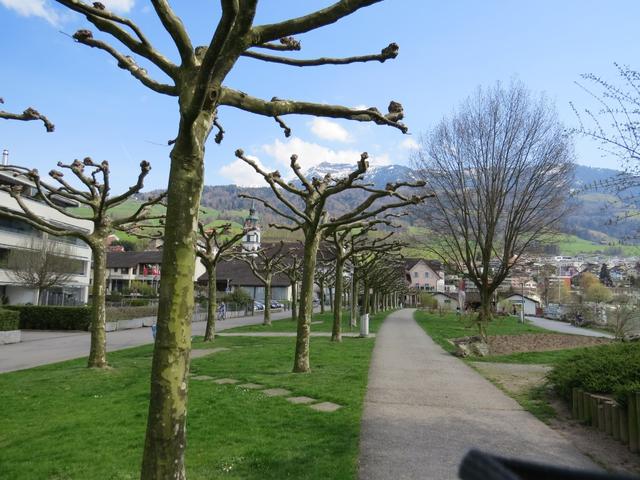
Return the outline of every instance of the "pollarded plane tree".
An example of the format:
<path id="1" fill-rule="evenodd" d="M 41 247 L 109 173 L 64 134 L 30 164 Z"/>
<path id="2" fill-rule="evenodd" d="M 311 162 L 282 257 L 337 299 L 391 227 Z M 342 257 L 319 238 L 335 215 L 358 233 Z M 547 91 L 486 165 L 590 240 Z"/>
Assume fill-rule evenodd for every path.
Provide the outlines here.
<path id="1" fill-rule="evenodd" d="M 508 88 L 499 84 L 486 89 L 480 89 L 466 100 L 455 114 L 443 120 L 424 138 L 415 158 L 415 166 L 419 176 L 436 195 L 429 209 L 420 209 L 435 242 L 427 248 L 458 273 L 466 276 L 479 290 L 481 305 L 476 323 L 480 336 L 486 340 L 486 328 L 492 317 L 492 295 L 530 246 L 551 240 L 561 221 L 569 211 L 568 197 L 570 192 L 573 167 L 571 146 L 554 110 L 544 98 L 536 99 L 520 84 L 514 83 Z"/>
<path id="2" fill-rule="evenodd" d="M 263 177 L 281 204 L 277 206 L 258 197 L 241 193 L 240 196 L 258 201 L 285 220 L 289 224 L 273 224 L 269 226 L 290 231 L 302 231 L 304 238 L 304 253 L 300 307 L 297 328 L 296 346 L 293 371 L 297 373 L 310 372 L 309 355 L 309 342 L 312 308 L 314 277 L 318 249 L 324 231 L 352 228 L 360 222 L 375 218 L 387 211 L 419 203 L 430 195 L 407 195 L 406 192 L 425 185 L 421 182 L 400 182 L 387 184 L 385 188 L 380 189 L 364 183 L 363 178 L 368 168 L 367 153 L 362 153 L 355 169 L 347 177 L 333 178 L 329 175 L 321 179 L 316 178 L 308 179 L 301 171 L 296 155 L 292 155 L 290 165 L 294 175 L 300 182 L 300 187 L 283 179 L 279 172 L 266 172 L 253 160 L 245 156 L 243 150 L 238 150 L 235 155 L 244 161 Z M 326 210 L 326 204 L 329 198 L 350 189 L 360 189 L 370 194 L 360 203 L 353 206 L 352 210 L 338 217 L 331 217 Z"/>
<path id="3" fill-rule="evenodd" d="M 334 259 L 331 252 L 324 248 L 322 243 L 318 249 L 316 265 L 314 273 L 314 284 L 318 287 L 319 295 L 320 312 L 321 314 L 325 313 L 326 305 L 326 292 L 329 288 L 330 304 L 332 304 L 332 297 L 331 290 L 333 281 L 335 274 L 335 270 Z"/>
<path id="4" fill-rule="evenodd" d="M 401 121 L 404 111 L 399 103 L 391 102 L 385 115 L 375 108 L 354 108 L 280 98 L 262 99 L 225 85 L 225 80 L 241 57 L 285 66 L 306 67 L 385 61 L 397 57 L 399 47 L 393 43 L 376 54 L 338 58 L 297 59 L 282 53 L 302 50 L 301 43 L 293 37 L 333 24 L 365 7 L 378 3 L 383 0 L 341 0 L 305 15 L 269 24 L 253 25 L 259 0 L 221 0 L 221 14 L 208 44 L 194 47 L 187 28 L 167 0 L 150 0 L 150 4 L 178 52 L 179 61 L 175 62 L 160 51 L 133 20 L 110 12 L 100 1 L 89 4 L 80 0 L 54 0 L 59 4 L 82 15 L 95 27 L 129 51 L 123 51 L 107 41 L 95 37 L 91 29 L 78 30 L 72 37 L 80 44 L 103 51 L 115 59 L 119 68 L 127 71 L 145 87 L 159 94 L 177 97 L 179 114 L 177 136 L 172 141 L 163 268 L 164 277 L 160 290 L 156 344 L 152 369 L 150 404 L 141 478 L 185 479 L 184 454 L 186 444 L 187 378 L 191 341 L 191 319 L 193 308 L 193 277 L 195 262 L 196 223 L 203 184 L 205 144 L 212 130 L 216 128 L 215 141 L 221 142 L 225 133 L 219 119 L 220 107 L 229 107 L 274 119 L 289 136 L 290 130 L 282 118 L 287 115 L 308 115 L 377 123 L 407 131 Z"/>
<path id="5" fill-rule="evenodd" d="M 23 121 L 42 121 L 45 128 L 47 132 L 52 132 L 56 129 L 54 125 L 47 117 L 36 110 L 30 107 L 19 113 L 14 113 L 2 110 L 0 110 L 0 119 L 14 120 Z M 0 97 L 0 104 L 4 104 L 4 99 Z"/>
<path id="6" fill-rule="evenodd" d="M 334 259 L 334 282 L 335 292 L 333 300 L 333 320 L 331 341 L 341 342 L 342 311 L 344 295 L 345 268 L 348 262 L 351 262 L 354 256 L 365 251 L 370 251 L 381 247 L 384 243 L 394 232 L 390 232 L 382 237 L 371 239 L 368 235 L 373 232 L 378 224 L 392 225 L 388 220 L 377 219 L 362 223 L 358 228 L 333 229 L 325 232 L 327 247 Z M 352 274 L 351 282 L 355 282 Z M 355 326 L 353 320 L 350 325 Z"/>
<path id="7" fill-rule="evenodd" d="M 296 246 L 290 248 L 288 256 L 285 260 L 285 268 L 282 273 L 288 278 L 291 283 L 291 320 L 296 322 L 298 314 L 298 287 L 302 277 L 302 270 L 303 250 L 301 242 L 294 245 Z"/>
<path id="8" fill-rule="evenodd" d="M 288 246 L 283 242 L 279 242 L 271 245 L 265 245 L 255 251 L 247 251 L 241 250 L 235 253 L 233 257 L 243 262 L 248 265 L 253 273 L 264 285 L 264 314 L 263 325 L 271 325 L 272 282 L 275 275 L 282 273 L 287 269 L 287 261 L 289 254 Z"/>
<path id="9" fill-rule="evenodd" d="M 111 173 L 108 161 L 97 163 L 88 157 L 83 160 L 75 160 L 70 164 L 57 163 L 61 170 L 52 170 L 48 174 L 55 183 L 48 183 L 42 180 L 38 170 L 17 166 L 1 166 L 0 171 L 28 181 L 35 189 L 37 200 L 63 215 L 76 221 L 86 221 L 89 228 L 85 229 L 70 228 L 51 221 L 41 216 L 34 210 L 32 200 L 23 197 L 24 187 L 21 183 L 3 187 L 17 203 L 20 211 L 14 211 L 0 206 L 0 215 L 23 221 L 37 229 L 51 235 L 77 238 L 88 245 L 92 253 L 92 271 L 93 277 L 92 294 L 91 342 L 88 367 L 107 368 L 105 299 L 106 293 L 106 253 L 105 248 L 107 237 L 117 230 L 129 231 L 133 228 L 137 229 L 154 228 L 153 223 L 164 218 L 153 211 L 154 206 L 161 204 L 165 197 L 164 193 L 151 197 L 140 203 L 137 209 L 130 215 L 123 217 L 114 217 L 113 210 L 141 192 L 144 185 L 144 180 L 152 168 L 147 161 L 140 162 L 140 171 L 136 183 L 119 195 L 112 196 L 110 183 Z M 82 207 L 84 212 L 62 207 L 57 199 L 62 199 Z M 74 175 L 69 182 L 62 171 L 69 171 Z"/>
<path id="10" fill-rule="evenodd" d="M 357 277 L 357 281 L 362 284 L 363 297 L 362 304 L 362 314 L 374 313 L 372 307 L 372 292 L 375 298 L 375 291 L 371 292 L 376 284 L 379 275 L 385 275 L 385 270 L 390 264 L 394 264 L 397 256 L 403 246 L 402 242 L 396 241 L 381 244 L 371 249 L 367 249 L 354 255 L 352 260 Z"/>
<path id="11" fill-rule="evenodd" d="M 217 226 L 207 227 L 203 222 L 198 221 L 198 234 L 196 246 L 196 252 L 198 257 L 205 268 L 208 282 L 207 320 L 204 339 L 205 342 L 213 341 L 215 336 L 215 320 L 217 300 L 217 288 L 216 269 L 219 262 L 226 256 L 231 255 L 231 250 L 244 236 L 246 232 L 242 231 L 235 233 L 232 232 L 232 225 L 228 223 Z"/>
<path id="12" fill-rule="evenodd" d="M 389 308 L 388 296 L 393 292 L 398 291 L 401 287 L 401 281 L 406 284 L 404 262 L 400 256 L 396 255 L 391 257 L 387 257 L 380 264 L 371 277 L 370 285 L 372 290 L 372 314 L 378 313 L 381 310 L 385 310 Z"/>

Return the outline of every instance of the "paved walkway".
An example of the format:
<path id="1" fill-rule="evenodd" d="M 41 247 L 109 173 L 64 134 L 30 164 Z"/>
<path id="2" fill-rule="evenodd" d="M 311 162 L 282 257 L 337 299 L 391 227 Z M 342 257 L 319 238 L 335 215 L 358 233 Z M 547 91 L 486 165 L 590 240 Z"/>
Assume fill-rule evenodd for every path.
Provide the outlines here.
<path id="1" fill-rule="evenodd" d="M 360 480 L 403 479 L 425 479 L 444 480 L 457 478 L 457 466 L 469 448 L 476 448 L 505 456 L 515 457 L 580 468 L 597 469 L 595 465 L 578 451 L 564 438 L 534 417 L 460 360 L 448 354 L 433 342 L 413 320 L 413 310 L 405 309 L 390 315 L 378 332 L 371 365 L 363 415 L 360 450 Z"/>
<path id="2" fill-rule="evenodd" d="M 31 368 L 37 366 L 88 356 L 90 345 L 90 337 L 88 332 L 68 331 L 37 331 L 23 330 L 22 335 L 22 341 L 16 344 L 0 345 L 0 373 Z M 153 343 L 151 328 L 140 328 L 136 329 L 107 332 L 107 352 Z M 217 331 L 247 325 L 260 324 L 263 320 L 263 314 L 257 314 L 253 316 L 240 317 L 216 322 Z M 206 322 L 193 322 L 193 335 L 204 335 Z M 271 312 L 272 319 L 290 317 L 290 311 Z"/>
<path id="3" fill-rule="evenodd" d="M 571 324 L 565 322 L 557 321 L 538 317 L 528 316 L 525 318 L 532 324 L 545 329 L 561 333 L 586 336 L 608 338 L 614 338 L 614 335 L 604 332 L 592 330 L 585 328 L 572 326 Z"/>

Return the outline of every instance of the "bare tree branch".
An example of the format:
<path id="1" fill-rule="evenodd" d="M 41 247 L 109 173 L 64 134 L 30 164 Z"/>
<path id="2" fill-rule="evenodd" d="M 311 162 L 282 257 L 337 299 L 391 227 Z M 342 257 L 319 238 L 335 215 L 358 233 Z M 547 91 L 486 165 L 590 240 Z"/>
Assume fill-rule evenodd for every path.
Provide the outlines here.
<path id="1" fill-rule="evenodd" d="M 42 121 L 44 125 L 47 132 L 54 132 L 55 126 L 51 123 L 47 117 L 43 115 L 33 108 L 29 107 L 20 114 L 13 113 L 1 110 L 0 111 L 0 118 L 2 119 L 24 121 L 33 121 L 38 120 Z M 0 98 L 0 104 L 3 104 L 4 102 L 3 98 Z"/>

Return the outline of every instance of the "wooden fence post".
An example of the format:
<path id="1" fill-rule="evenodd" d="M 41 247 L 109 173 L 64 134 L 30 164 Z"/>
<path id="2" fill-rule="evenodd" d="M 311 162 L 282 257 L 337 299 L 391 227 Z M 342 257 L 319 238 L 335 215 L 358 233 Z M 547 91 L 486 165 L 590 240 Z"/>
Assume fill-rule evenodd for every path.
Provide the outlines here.
<path id="1" fill-rule="evenodd" d="M 636 397 L 637 397 L 635 393 L 632 393 L 627 396 L 628 416 L 629 449 L 630 451 L 634 453 L 638 452 L 639 445 L 638 430 L 638 414 Z"/>
<path id="2" fill-rule="evenodd" d="M 613 432 L 612 415 L 613 402 L 609 401 L 604 401 L 604 415 L 605 431 L 608 435 L 612 435 Z"/>
<path id="3" fill-rule="evenodd" d="M 613 403 L 612 408 L 612 433 L 614 440 L 620 441 L 620 408 L 617 403 Z"/>
<path id="4" fill-rule="evenodd" d="M 619 409 L 620 429 L 620 441 L 626 446 L 629 442 L 628 419 L 627 411 L 627 407 L 622 407 Z"/>
<path id="5" fill-rule="evenodd" d="M 572 390 L 572 418 L 574 419 L 578 419 L 580 418 L 579 411 L 579 401 L 578 403 L 579 390 L 577 387 L 573 387 Z"/>

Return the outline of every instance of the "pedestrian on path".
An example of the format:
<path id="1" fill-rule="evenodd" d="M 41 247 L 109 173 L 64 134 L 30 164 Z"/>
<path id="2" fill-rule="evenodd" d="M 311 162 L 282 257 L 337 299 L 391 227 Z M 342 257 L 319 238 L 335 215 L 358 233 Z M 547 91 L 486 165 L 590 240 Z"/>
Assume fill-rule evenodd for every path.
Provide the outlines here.
<path id="1" fill-rule="evenodd" d="M 218 307 L 218 320 L 221 321 L 226 319 L 226 304 L 223 302 L 221 302 Z"/>

